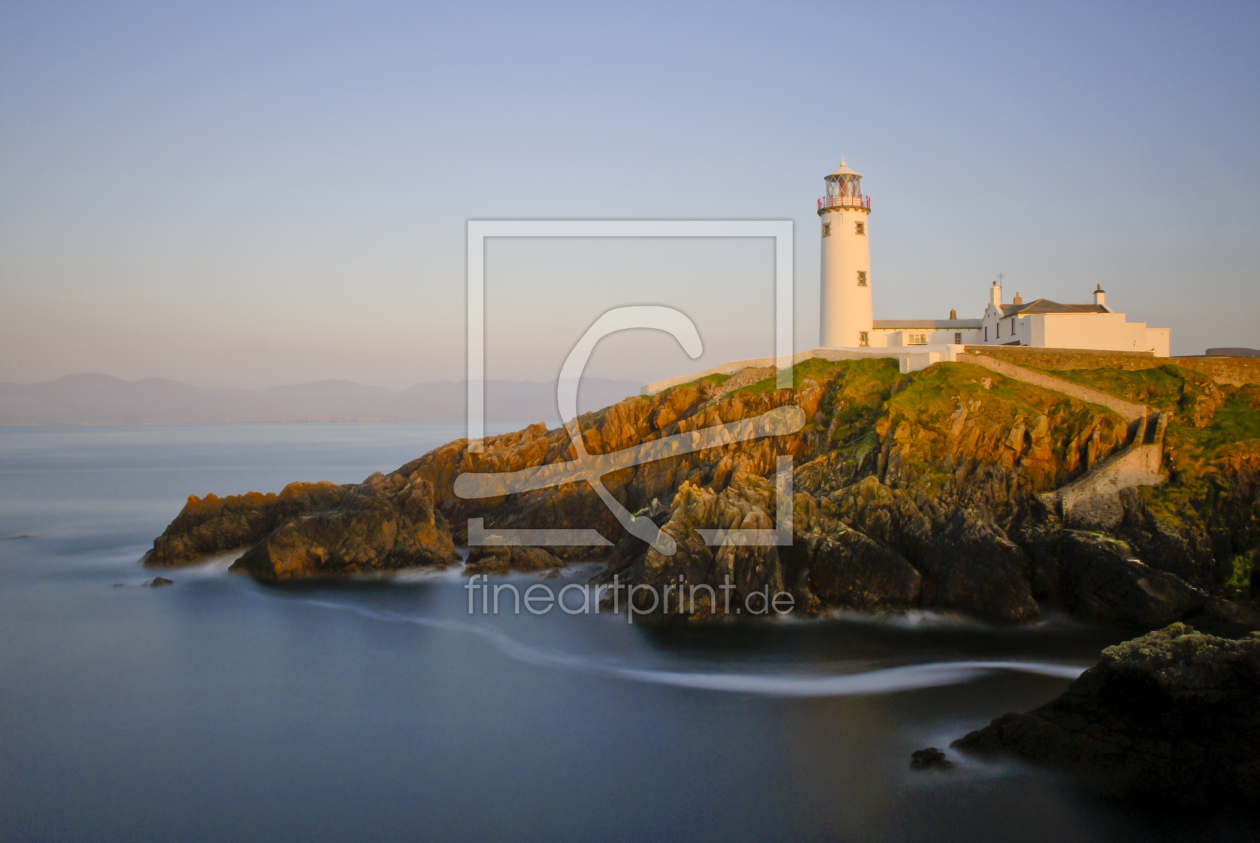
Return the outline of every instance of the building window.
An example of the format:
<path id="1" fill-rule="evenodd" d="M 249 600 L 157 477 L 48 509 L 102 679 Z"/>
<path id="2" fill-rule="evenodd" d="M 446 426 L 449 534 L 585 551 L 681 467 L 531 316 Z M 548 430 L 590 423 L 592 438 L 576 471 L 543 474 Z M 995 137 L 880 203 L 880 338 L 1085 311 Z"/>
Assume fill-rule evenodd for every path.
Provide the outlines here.
<path id="1" fill-rule="evenodd" d="M 857 271 L 857 280 L 858 286 L 864 287 L 868 286 L 867 277 L 867 271 Z"/>
<path id="2" fill-rule="evenodd" d="M 859 333 L 859 347 L 869 347 L 869 333 L 864 331 Z"/>
<path id="3" fill-rule="evenodd" d="M 865 227 L 864 222 L 859 221 L 855 223 L 855 230 L 857 235 L 865 235 Z"/>
<path id="4" fill-rule="evenodd" d="M 909 333 L 907 336 L 907 343 L 910 345 L 920 345 L 927 344 L 927 334 L 923 333 Z"/>
<path id="5" fill-rule="evenodd" d="M 822 237 L 829 237 L 831 234 L 831 223 L 824 223 L 823 228 Z"/>
<path id="6" fill-rule="evenodd" d="M 994 338 L 1000 339 L 1001 334 L 1000 333 L 1000 320 L 995 326 L 996 333 L 996 337 Z"/>
<path id="7" fill-rule="evenodd" d="M 985 327 L 984 332 L 984 336 L 985 342 L 988 342 L 989 338 L 988 333 L 988 327 Z"/>
<path id="8" fill-rule="evenodd" d="M 957 331 L 954 335 L 954 344 L 960 345 L 963 344 L 962 333 Z"/>

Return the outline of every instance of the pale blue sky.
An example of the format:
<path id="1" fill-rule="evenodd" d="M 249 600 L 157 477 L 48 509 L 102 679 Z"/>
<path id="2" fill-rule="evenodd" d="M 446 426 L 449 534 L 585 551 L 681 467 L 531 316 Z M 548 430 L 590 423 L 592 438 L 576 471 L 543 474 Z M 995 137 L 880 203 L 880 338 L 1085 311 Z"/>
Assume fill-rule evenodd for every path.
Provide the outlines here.
<path id="1" fill-rule="evenodd" d="M 129 378 L 160 375 L 207 385 L 261 386 L 332 377 L 390 386 L 462 376 L 464 332 L 464 222 L 470 218 L 792 218 L 796 224 L 797 346 L 817 343 L 818 238 L 815 198 L 843 152 L 872 195 L 871 240 L 876 317 L 979 316 L 991 278 L 1005 272 L 1009 292 L 1079 302 L 1101 281 L 1114 308 L 1173 331 L 1174 353 L 1201 353 L 1207 345 L 1260 345 L 1260 5 L 1248 3 L 614 5 L 206 4 L 0 4 L 0 380 L 30 381 L 90 370 Z M 603 308 L 633 302 L 676 304 L 698 321 L 712 359 L 769 353 L 771 253 L 767 243 L 503 244 L 488 253 L 490 376 L 552 378 L 569 346 Z M 695 366 L 660 337 L 626 337 L 597 351 L 590 374 L 652 380 Z"/>

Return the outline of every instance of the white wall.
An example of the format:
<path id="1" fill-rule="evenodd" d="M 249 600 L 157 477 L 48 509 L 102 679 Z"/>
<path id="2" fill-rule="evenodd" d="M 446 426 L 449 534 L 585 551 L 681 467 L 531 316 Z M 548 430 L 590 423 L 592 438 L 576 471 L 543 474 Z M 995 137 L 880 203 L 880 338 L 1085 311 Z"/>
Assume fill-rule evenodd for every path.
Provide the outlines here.
<path id="1" fill-rule="evenodd" d="M 983 328 L 976 342 L 996 346 L 1012 344 L 1017 341 L 1020 345 L 1034 347 L 1153 352 L 1155 356 L 1166 357 L 1170 352 L 1170 330 L 1163 328 L 1148 328 L 1146 323 L 1128 323 L 1125 313 L 1043 313 L 1012 317 L 999 317 L 996 308 L 988 307 L 985 314 L 984 325 L 988 332 L 986 341 Z"/>
<path id="2" fill-rule="evenodd" d="M 869 213 L 862 209 L 838 207 L 824 210 L 820 218 L 820 236 L 824 225 L 830 224 L 830 236 L 821 237 L 821 255 L 820 337 L 822 347 L 858 347 L 860 332 L 872 333 L 872 290 L 875 282 L 870 270 L 869 245 L 870 232 Z M 867 273 L 867 286 L 858 286 L 858 271 Z M 855 225 L 860 222 L 864 224 L 865 234 L 857 234 Z"/>
<path id="3" fill-rule="evenodd" d="M 956 334 L 961 334 L 961 344 L 978 344 L 982 342 L 983 332 L 979 329 L 957 328 L 944 328 L 926 329 L 877 329 L 872 332 L 872 347 L 898 347 L 909 346 L 908 335 L 912 333 L 927 335 L 927 345 L 948 345 L 955 344 Z"/>
<path id="4" fill-rule="evenodd" d="M 1146 328 L 1146 344 L 1150 347 L 1153 352 L 1155 357 L 1166 357 L 1170 356 L 1170 329 L 1166 328 Z"/>
<path id="5" fill-rule="evenodd" d="M 1092 314 L 1038 314 L 1031 318 L 1045 320 L 1045 347 L 1060 348 L 1073 348 L 1120 351 L 1151 351 L 1152 347 L 1147 343 L 1147 327 L 1145 323 L 1128 323 L 1124 313 L 1096 313 Z"/>

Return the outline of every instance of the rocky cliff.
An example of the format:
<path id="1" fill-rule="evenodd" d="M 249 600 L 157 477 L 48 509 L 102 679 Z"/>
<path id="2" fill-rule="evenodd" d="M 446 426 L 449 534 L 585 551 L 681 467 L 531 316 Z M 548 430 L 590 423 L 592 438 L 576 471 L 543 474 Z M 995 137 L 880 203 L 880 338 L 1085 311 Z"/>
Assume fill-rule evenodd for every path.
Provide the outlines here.
<path id="1" fill-rule="evenodd" d="M 837 608 L 895 611 L 919 606 L 1006 623 L 1029 622 L 1050 604 L 1087 618 L 1153 628 L 1197 614 L 1229 611 L 1221 597 L 1245 597 L 1259 535 L 1257 471 L 1260 466 L 1260 408 L 1255 387 L 1219 386 L 1199 373 L 1179 370 L 1054 372 L 1119 397 L 1177 410 L 1168 431 L 1170 483 L 1125 493 L 1123 524 L 1108 535 L 1070 530 L 1036 497 L 1083 474 L 1127 446 L 1127 422 L 1107 409 L 967 363 L 945 363 L 903 376 L 894 360 L 810 361 L 795 366 L 793 389 L 775 389 L 772 371 L 715 376 L 609 406 L 579 419 L 585 447 L 590 454 L 612 453 L 666 437 L 750 418 L 780 407 L 799 406 L 807 422 L 799 432 L 675 455 L 608 474 L 604 484 L 623 505 L 656 522 L 679 546 L 670 557 L 627 535 L 588 485 L 575 483 L 497 499 L 463 500 L 452 489 L 459 473 L 513 471 L 575 459 L 567 432 L 540 425 L 487 440 L 478 454 L 460 439 L 355 487 L 295 483 L 278 496 L 250 494 L 218 500 L 193 498 L 145 558 L 148 565 L 184 564 L 202 555 L 246 548 L 234 568 L 263 578 L 294 578 L 451 563 L 471 518 L 483 518 L 488 532 L 516 528 L 595 528 L 615 543 L 615 548 L 551 548 L 548 552 L 480 551 L 472 562 L 485 572 L 536 569 L 568 560 L 607 558 L 606 580 L 658 586 L 734 583 L 739 599 L 764 590 L 792 592 L 798 614 L 811 615 Z M 697 529 L 772 528 L 779 503 L 772 478 L 780 456 L 791 456 L 794 467 L 792 546 L 706 545 Z M 699 604 L 670 607 L 672 615 L 708 619 L 727 610 L 701 593 Z"/>

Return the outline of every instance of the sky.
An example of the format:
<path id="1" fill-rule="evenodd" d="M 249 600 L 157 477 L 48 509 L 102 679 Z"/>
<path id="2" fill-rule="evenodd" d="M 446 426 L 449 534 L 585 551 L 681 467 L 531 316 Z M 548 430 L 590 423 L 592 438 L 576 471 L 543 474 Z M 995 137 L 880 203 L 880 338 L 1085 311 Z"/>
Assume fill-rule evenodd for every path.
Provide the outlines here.
<path id="1" fill-rule="evenodd" d="M 84 372 L 251 388 L 338 378 L 391 387 L 463 377 L 465 361 L 465 226 L 469 219 L 774 219 L 794 222 L 795 346 L 817 345 L 821 179 L 845 157 L 872 198 L 870 237 L 875 318 L 980 317 L 992 278 L 1003 272 L 1007 293 L 1079 303 L 1101 282 L 1112 307 L 1172 333 L 1173 354 L 1200 354 L 1210 346 L 1260 346 L 1260 5 L 1249 3 L 708 4 L 38 3 L 0 2 L 0 381 L 31 382 Z M 669 336 L 638 331 L 605 339 L 590 360 L 588 375 L 646 382 L 773 350 L 773 247 L 770 240 L 639 241 L 491 240 L 486 252 L 488 377 L 551 380 L 575 342 L 604 309 L 630 304 L 674 305 L 697 323 L 706 353 L 692 362 Z"/>

